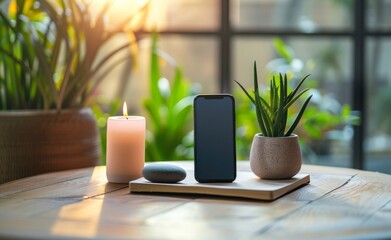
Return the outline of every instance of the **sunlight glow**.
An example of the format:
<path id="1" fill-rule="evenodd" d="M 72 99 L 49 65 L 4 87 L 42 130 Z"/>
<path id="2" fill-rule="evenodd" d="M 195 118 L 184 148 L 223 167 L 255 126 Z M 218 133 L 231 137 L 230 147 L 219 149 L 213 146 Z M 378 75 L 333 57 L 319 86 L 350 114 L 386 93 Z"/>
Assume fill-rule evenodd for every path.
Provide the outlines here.
<path id="1" fill-rule="evenodd" d="M 131 16 L 133 16 L 133 18 L 128 25 L 131 29 L 136 30 L 140 29 L 142 27 L 144 19 L 144 13 L 143 9 L 149 4 L 150 0 L 139 0 L 135 1 L 123 0 L 103 0 L 99 1 L 94 1 L 93 4 L 91 3 L 91 10 L 93 14 L 99 14 L 100 11 L 107 3 L 109 7 L 107 14 L 107 18 L 105 20 L 108 28 L 114 28 L 119 24 L 124 23 L 122 22 Z M 93 0 L 86 0 L 87 4 Z"/>
<path id="2" fill-rule="evenodd" d="M 98 199 L 89 202 L 87 208 L 84 201 L 77 202 L 61 207 L 57 212 L 52 214 L 57 214 L 56 220 L 51 227 L 51 233 L 55 236 L 72 236 L 78 238 L 84 237 L 90 238 L 96 236 L 101 227 L 100 225 L 100 221 L 104 203 L 104 199 Z M 86 188 L 81 187 L 79 190 L 82 197 L 91 196 L 91 191 L 96 191 L 96 185 L 98 180 L 101 189 L 105 188 L 107 180 L 106 179 L 105 168 L 100 167 L 96 167 L 88 178 L 82 178 L 77 180 L 80 185 L 82 180 L 84 186 L 87 182 L 91 185 Z M 70 231 L 70 229 L 75 229 L 77 228 L 77 231 Z M 103 192 L 105 190 L 99 190 Z M 95 185 L 90 183 L 95 183 Z"/>

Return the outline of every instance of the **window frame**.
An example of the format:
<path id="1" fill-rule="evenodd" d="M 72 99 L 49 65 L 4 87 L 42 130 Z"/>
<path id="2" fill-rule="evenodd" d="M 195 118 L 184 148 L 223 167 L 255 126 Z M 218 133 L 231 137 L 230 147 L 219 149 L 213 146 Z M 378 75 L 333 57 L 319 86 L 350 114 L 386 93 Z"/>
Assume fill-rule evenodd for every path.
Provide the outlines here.
<path id="1" fill-rule="evenodd" d="M 231 0 L 220 0 L 220 28 L 212 31 L 163 30 L 158 33 L 162 35 L 175 35 L 204 36 L 217 38 L 219 47 L 218 51 L 219 83 L 221 92 L 232 93 L 232 78 L 230 70 L 232 65 L 232 41 L 235 37 L 242 36 L 248 36 L 269 37 L 273 36 L 284 37 L 293 37 L 297 36 L 309 38 L 322 36 L 327 37 L 349 37 L 352 41 L 353 49 L 352 56 L 353 60 L 351 68 L 353 69 L 352 84 L 352 110 L 360 113 L 361 119 L 361 124 L 353 127 L 354 133 L 352 143 L 351 167 L 359 169 L 364 169 L 366 161 L 364 147 L 366 119 L 366 99 L 365 84 L 366 86 L 365 69 L 366 45 L 369 38 L 372 37 L 378 38 L 391 36 L 391 31 L 368 31 L 366 27 L 366 8 L 367 0 L 354 0 L 353 15 L 353 28 L 350 30 L 323 30 L 309 33 L 298 30 L 269 30 L 259 29 L 242 30 L 233 28 L 230 22 L 230 12 Z M 140 31 L 141 34 L 148 34 L 151 32 Z"/>

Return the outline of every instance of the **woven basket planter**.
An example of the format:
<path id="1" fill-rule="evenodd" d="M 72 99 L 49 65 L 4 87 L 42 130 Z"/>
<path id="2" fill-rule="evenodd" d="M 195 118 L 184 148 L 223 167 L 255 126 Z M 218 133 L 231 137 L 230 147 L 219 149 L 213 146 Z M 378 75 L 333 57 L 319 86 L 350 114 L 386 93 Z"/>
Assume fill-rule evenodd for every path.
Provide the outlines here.
<path id="1" fill-rule="evenodd" d="M 100 142 L 96 122 L 91 110 L 88 107 L 83 109 L 67 110 L 63 110 L 59 113 L 55 111 L 41 111 L 37 110 L 17 111 L 0 111 L 0 184 L 17 179 L 43 173 L 57 171 L 94 166 L 99 163 L 100 153 Z"/>

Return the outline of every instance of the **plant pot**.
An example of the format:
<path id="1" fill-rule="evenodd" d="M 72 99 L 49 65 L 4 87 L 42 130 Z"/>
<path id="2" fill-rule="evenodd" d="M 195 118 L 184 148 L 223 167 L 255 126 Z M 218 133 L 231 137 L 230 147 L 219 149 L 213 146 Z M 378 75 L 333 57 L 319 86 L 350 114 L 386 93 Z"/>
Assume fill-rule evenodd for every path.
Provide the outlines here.
<path id="1" fill-rule="evenodd" d="M 299 143 L 298 136 L 294 134 L 288 137 L 265 137 L 260 134 L 256 134 L 253 139 L 253 140 L 250 152 L 250 165 L 254 174 L 263 179 L 289 179 L 298 173 L 301 167 L 302 159 L 301 151 Z"/>
<path id="2" fill-rule="evenodd" d="M 58 112 L 54 110 L 43 111 L 39 110 L 0 111 L 0 184 L 17 179 L 43 173 L 57 171 L 94 166 L 99 163 L 100 155 L 100 141 L 96 122 L 92 112 L 88 107 L 83 109 L 71 109 Z"/>

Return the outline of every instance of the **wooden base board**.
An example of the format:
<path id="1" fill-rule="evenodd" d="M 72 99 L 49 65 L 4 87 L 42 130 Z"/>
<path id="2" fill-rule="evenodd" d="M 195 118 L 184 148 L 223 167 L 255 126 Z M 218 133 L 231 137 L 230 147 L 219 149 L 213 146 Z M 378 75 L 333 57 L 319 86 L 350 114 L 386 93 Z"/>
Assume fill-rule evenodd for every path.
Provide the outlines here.
<path id="1" fill-rule="evenodd" d="M 295 189 L 310 182 L 310 176 L 307 174 L 298 174 L 291 179 L 281 180 L 264 180 L 257 177 L 251 172 L 238 172 L 236 180 L 231 183 L 198 183 L 194 178 L 194 173 L 191 171 L 187 171 L 187 175 L 186 179 L 179 183 L 174 184 L 160 183 L 154 183 L 142 178 L 129 182 L 130 192 L 135 193 L 169 193 L 192 194 L 200 194 L 220 196 L 235 197 L 246 198 L 260 200 L 274 200 Z"/>

